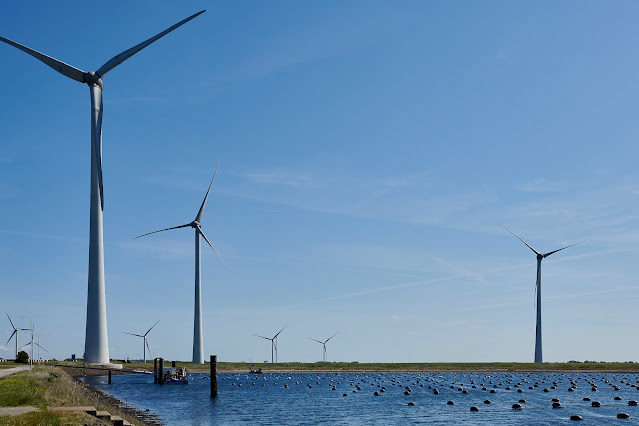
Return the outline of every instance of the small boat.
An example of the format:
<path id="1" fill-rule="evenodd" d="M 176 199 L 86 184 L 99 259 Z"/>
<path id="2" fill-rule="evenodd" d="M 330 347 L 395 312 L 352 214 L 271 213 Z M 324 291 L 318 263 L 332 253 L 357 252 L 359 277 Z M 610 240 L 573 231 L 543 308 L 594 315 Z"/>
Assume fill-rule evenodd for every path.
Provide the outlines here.
<path id="1" fill-rule="evenodd" d="M 171 367 L 165 369 L 164 383 L 179 383 L 188 384 L 188 378 L 186 374 L 186 371 L 184 367 L 176 368 Z"/>
<path id="2" fill-rule="evenodd" d="M 262 372 L 261 368 L 255 369 L 251 368 L 249 374 L 262 374 Z"/>

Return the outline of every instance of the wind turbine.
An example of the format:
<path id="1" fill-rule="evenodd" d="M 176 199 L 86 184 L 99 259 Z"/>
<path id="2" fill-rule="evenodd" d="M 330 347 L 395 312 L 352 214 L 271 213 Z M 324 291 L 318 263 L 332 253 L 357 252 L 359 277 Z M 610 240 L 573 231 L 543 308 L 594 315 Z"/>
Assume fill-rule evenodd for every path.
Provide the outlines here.
<path id="1" fill-rule="evenodd" d="M 270 340 L 272 344 L 272 363 L 277 362 L 278 362 L 277 349 L 277 338 L 280 333 L 287 327 L 287 325 L 281 329 L 275 336 L 271 338 L 263 336 L 253 334 L 254 336 L 262 338 L 268 340 Z"/>
<path id="2" fill-rule="evenodd" d="M 585 240 L 578 242 L 544 254 L 540 253 L 513 232 L 501 224 L 501 226 L 517 238 L 522 242 L 536 254 L 537 262 L 536 296 L 536 333 L 535 348 L 534 363 L 543 363 L 542 352 L 542 342 L 541 319 L 541 263 L 543 259 L 557 252 L 584 242 Z"/>
<path id="3" fill-rule="evenodd" d="M 329 338 L 323 342 L 309 337 L 309 339 L 310 339 L 319 343 L 323 345 L 323 362 L 326 362 L 326 343 L 334 337 L 334 336 L 339 333 L 337 332 Z"/>
<path id="4" fill-rule="evenodd" d="M 36 342 L 35 342 L 33 338 L 33 333 L 31 336 L 31 341 L 27 343 L 20 347 L 20 349 L 21 349 L 29 345 L 31 345 L 31 352 L 30 363 L 31 367 L 33 363 L 33 352 L 34 346 L 38 346 L 39 348 L 44 350 L 44 351 L 48 352 L 48 351 Z"/>
<path id="5" fill-rule="evenodd" d="M 108 364 L 110 360 L 108 345 L 105 290 L 103 237 L 103 216 L 104 201 L 101 157 L 102 149 L 102 137 L 101 133 L 103 109 L 102 97 L 103 85 L 102 79 L 105 74 L 138 52 L 177 28 L 205 12 L 203 10 L 181 21 L 151 38 L 115 56 L 102 65 L 97 71 L 86 72 L 20 44 L 0 36 L 1 41 L 17 48 L 34 57 L 65 76 L 89 86 L 91 99 L 91 175 L 90 216 L 89 264 L 88 279 L 87 314 L 85 344 L 85 362 L 99 364 Z M 138 80 L 142 76 L 135 76 Z"/>
<path id="6" fill-rule="evenodd" d="M 149 355 L 152 356 L 146 337 L 151 330 L 155 327 L 159 321 L 159 319 L 154 325 L 150 327 L 144 335 L 134 334 L 135 333 L 122 332 L 122 333 L 131 335 L 144 338 L 143 339 L 143 362 L 146 363 L 146 351 L 148 348 Z"/>
<path id="7" fill-rule="evenodd" d="M 17 361 L 18 349 L 18 332 L 21 331 L 28 331 L 32 329 L 16 328 L 8 314 L 7 315 L 13 329 L 13 332 L 5 345 L 9 345 L 8 344 L 15 334 L 16 355 L 16 359 Z"/>
<path id="8" fill-rule="evenodd" d="M 202 231 L 201 226 L 201 220 L 208 196 L 219 167 L 219 161 L 201 206 L 196 217 L 192 222 L 182 225 L 151 232 L 134 238 L 135 239 L 148 235 L 174 229 L 190 227 L 195 230 L 195 295 L 193 352 L 192 363 L 204 364 L 203 338 L 202 333 L 201 292 L 201 277 L 200 254 L 200 236 L 202 236 L 225 266 L 230 270 L 217 251 Z"/>

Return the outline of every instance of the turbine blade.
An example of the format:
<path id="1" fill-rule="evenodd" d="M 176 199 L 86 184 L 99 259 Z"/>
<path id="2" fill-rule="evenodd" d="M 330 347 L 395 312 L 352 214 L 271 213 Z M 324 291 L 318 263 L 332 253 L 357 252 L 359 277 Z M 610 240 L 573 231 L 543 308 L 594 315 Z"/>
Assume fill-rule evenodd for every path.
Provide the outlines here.
<path id="1" fill-rule="evenodd" d="M 25 347 L 26 346 L 30 345 L 32 342 L 29 342 L 21 346 L 20 347 L 19 349 L 21 349 Z"/>
<path id="2" fill-rule="evenodd" d="M 204 234 L 200 227 L 198 225 L 197 229 L 200 234 L 206 241 L 218 257 L 222 262 L 229 270 L 229 271 L 233 272 L 229 266 L 227 265 L 208 239 Z"/>
<path id="3" fill-rule="evenodd" d="M 312 338 L 308 337 L 309 339 L 317 342 L 321 344 L 322 344 L 324 343 L 320 341 Z"/>
<path id="4" fill-rule="evenodd" d="M 5 345 L 9 345 L 8 344 L 15 334 L 17 334 L 17 330 L 14 330 L 10 337 L 5 344 Z"/>
<path id="5" fill-rule="evenodd" d="M 133 239 L 141 238 L 141 237 L 169 230 L 183 228 L 191 226 L 190 224 L 184 224 L 186 225 L 182 225 L 164 229 L 155 231 L 138 236 Z"/>
<path id="6" fill-rule="evenodd" d="M 287 325 L 283 327 L 273 338 L 273 339 L 277 338 L 280 333 L 287 327 Z"/>
<path id="7" fill-rule="evenodd" d="M 504 226 L 503 225 L 499 225 L 501 226 L 517 238 L 522 242 L 534 252 L 538 255 L 542 254 L 540 253 L 533 248 L 521 238 L 518 236 L 513 232 Z"/>
<path id="8" fill-rule="evenodd" d="M 8 314 L 7 315 L 7 316 L 11 324 L 13 329 L 15 330 L 13 331 L 17 330 L 15 326 L 10 318 Z"/>
<path id="9" fill-rule="evenodd" d="M 205 10 L 203 10 L 181 21 L 153 37 L 115 56 L 100 67 L 97 73 L 103 76 L 108 72 L 132 56 L 151 44 L 172 31 L 205 12 Z"/>
<path id="10" fill-rule="evenodd" d="M 96 95 L 99 99 L 93 100 L 99 104 L 99 108 L 96 122 L 95 123 L 95 128 L 93 135 L 94 152 L 97 169 L 97 173 L 101 206 L 102 212 L 104 209 L 103 182 L 102 171 L 101 156 L 102 152 L 101 148 L 102 144 L 101 136 L 102 122 L 103 111 L 102 90 L 96 87 L 91 89 L 96 91 Z"/>
<path id="11" fill-rule="evenodd" d="M 214 175 L 211 181 L 201 206 L 195 220 L 198 222 L 201 222 L 201 220 L 205 206 L 210 190 L 216 176 L 219 166 L 220 162 L 218 160 L 218 163 L 214 173 Z"/>
<path id="12" fill-rule="evenodd" d="M 123 332 L 121 333 L 132 335 L 139 337 L 145 337 L 145 336 L 137 334 L 127 332 Z"/>
<path id="13" fill-rule="evenodd" d="M 270 338 L 258 335 L 253 334 L 253 336 L 259 337 L 267 340 L 273 340 Z"/>
<path id="14" fill-rule="evenodd" d="M 41 53 L 30 48 L 5 38 L 0 36 L 0 40 L 12 46 L 17 48 L 34 57 L 60 73 L 70 78 L 79 82 L 84 83 L 84 76 L 85 72 L 65 63 Z"/>
<path id="15" fill-rule="evenodd" d="M 47 352 L 48 352 L 48 351 L 36 342 L 33 342 L 35 345 Z"/>
<path id="16" fill-rule="evenodd" d="M 145 337 L 157 324 L 158 322 L 159 324 L 159 320 L 149 329 L 148 330 L 144 335 Z"/>
<path id="17" fill-rule="evenodd" d="M 328 339 L 324 342 L 324 344 L 326 343 L 338 334 L 338 332 L 337 332 Z"/>
<path id="18" fill-rule="evenodd" d="M 146 347 L 151 358 L 152 358 L 152 356 L 148 343 L 148 342 L 145 338 L 145 341 Z"/>
<path id="19" fill-rule="evenodd" d="M 544 258 L 549 256 L 557 252 L 565 249 L 579 244 L 584 242 L 588 240 L 589 239 L 585 239 L 581 241 L 567 246 L 550 252 L 543 255 Z"/>

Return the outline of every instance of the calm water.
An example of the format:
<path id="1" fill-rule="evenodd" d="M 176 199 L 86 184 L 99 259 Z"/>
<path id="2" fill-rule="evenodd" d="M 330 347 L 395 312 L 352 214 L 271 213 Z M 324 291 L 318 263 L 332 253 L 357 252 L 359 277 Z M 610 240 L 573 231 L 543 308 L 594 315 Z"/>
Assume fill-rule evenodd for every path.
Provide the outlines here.
<path id="1" fill-rule="evenodd" d="M 627 405 L 629 400 L 639 400 L 639 374 L 567 373 L 514 373 L 483 374 L 477 373 L 335 374 L 299 373 L 295 374 L 219 374 L 218 379 L 219 396 L 214 400 L 209 397 L 210 382 L 208 374 L 191 374 L 189 385 L 155 385 L 151 375 L 112 376 L 113 385 L 107 385 L 105 376 L 85 378 L 86 382 L 141 410 L 149 409 L 169 425 L 282 424 L 402 424 L 451 424 L 456 423 L 479 424 L 572 424 L 569 417 L 574 414 L 582 415 L 585 424 L 639 424 L 639 407 Z M 592 407 L 590 401 L 583 401 L 584 396 L 600 402 L 601 408 Z M 513 410 L 512 405 L 525 398 L 522 410 Z M 629 420 L 615 418 L 621 411 L 631 415 Z M 563 408 L 552 408 L 553 398 L 558 398 Z M 470 412 L 471 405 L 478 407 L 479 412 Z M 412 390 L 409 395 L 404 395 L 407 385 Z M 593 383 L 598 389 L 592 392 Z M 446 405 L 451 400 L 456 405 Z M 439 389 L 438 396 L 432 391 Z"/>

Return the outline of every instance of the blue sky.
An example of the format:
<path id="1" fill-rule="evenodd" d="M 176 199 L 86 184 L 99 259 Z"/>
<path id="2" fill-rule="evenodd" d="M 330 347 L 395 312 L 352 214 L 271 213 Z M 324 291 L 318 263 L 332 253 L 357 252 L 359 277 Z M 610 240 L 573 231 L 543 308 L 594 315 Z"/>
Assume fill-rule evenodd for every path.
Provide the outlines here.
<path id="1" fill-rule="evenodd" d="M 104 232 L 109 342 L 112 358 L 142 358 L 141 342 L 121 332 L 141 333 L 160 320 L 148 339 L 154 356 L 185 360 L 191 358 L 193 317 L 193 233 L 182 229 L 133 240 L 136 235 L 189 222 L 194 219 L 218 160 L 222 163 L 203 217 L 203 229 L 234 272 L 229 272 L 211 251 L 203 251 L 202 265 L 205 354 L 217 354 L 220 360 L 260 362 L 271 358 L 269 343 L 251 334 L 271 335 L 288 324 L 279 339 L 280 361 L 320 361 L 322 346 L 306 338 L 325 339 L 340 332 L 327 346 L 329 361 L 533 361 L 535 255 L 498 225 L 503 223 L 543 253 L 589 237 L 589 241 L 545 259 L 542 274 L 544 359 L 548 361 L 584 360 L 637 361 L 636 321 L 639 229 L 638 106 L 639 30 L 635 21 L 639 6 L 636 2 L 480 2 L 366 1 L 190 2 L 144 1 L 101 5 L 95 14 L 70 2 L 2 5 L 0 34 L 84 70 L 95 70 L 113 56 L 203 8 L 208 11 L 122 64 L 104 78 L 103 160 L 105 197 Z M 90 143 L 89 90 L 4 43 L 0 54 L 0 313 L 32 317 L 49 356 L 61 358 L 83 353 L 88 259 Z M 0 356 L 13 356 L 13 342 L 0 348 Z M 10 326 L 5 318 L 1 331 L 8 339 Z"/>

